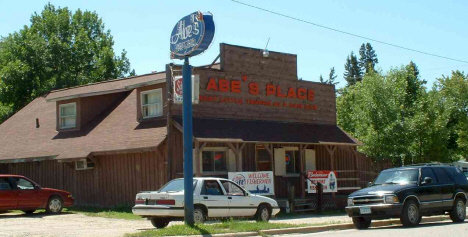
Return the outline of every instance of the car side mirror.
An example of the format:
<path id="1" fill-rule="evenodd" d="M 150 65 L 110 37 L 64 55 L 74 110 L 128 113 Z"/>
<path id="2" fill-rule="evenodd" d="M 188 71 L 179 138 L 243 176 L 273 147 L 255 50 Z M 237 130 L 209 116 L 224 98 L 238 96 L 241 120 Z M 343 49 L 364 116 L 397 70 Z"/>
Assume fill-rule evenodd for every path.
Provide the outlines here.
<path id="1" fill-rule="evenodd" d="M 249 193 L 247 192 L 245 192 L 245 196 L 249 196 Z"/>
<path id="2" fill-rule="evenodd" d="M 35 185 L 34 188 L 36 190 L 40 190 L 42 188 L 38 185 Z"/>
<path id="3" fill-rule="evenodd" d="M 424 185 L 431 184 L 432 182 L 432 178 L 430 177 L 425 177 L 423 182 L 421 183 Z"/>
<path id="4" fill-rule="evenodd" d="M 372 182 L 368 182 L 367 188 L 368 187 L 370 187 L 374 184 Z"/>

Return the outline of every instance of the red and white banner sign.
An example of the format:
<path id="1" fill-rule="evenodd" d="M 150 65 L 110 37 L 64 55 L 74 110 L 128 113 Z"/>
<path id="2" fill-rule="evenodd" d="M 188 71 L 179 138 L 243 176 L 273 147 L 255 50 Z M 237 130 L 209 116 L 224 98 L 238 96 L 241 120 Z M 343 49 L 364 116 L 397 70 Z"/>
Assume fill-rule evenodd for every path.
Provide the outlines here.
<path id="1" fill-rule="evenodd" d="M 338 187 L 337 186 L 337 179 L 336 175 L 334 171 L 308 171 L 308 178 L 307 183 L 308 189 L 308 193 L 317 193 L 317 183 L 321 183 L 323 186 L 323 191 L 324 193 L 337 192 Z"/>
<path id="2" fill-rule="evenodd" d="M 174 103 L 178 104 L 182 104 L 183 98 L 183 81 L 182 76 L 177 76 L 173 78 L 173 97 Z M 198 104 L 199 100 L 199 75 L 192 75 L 192 103 L 194 104 Z"/>

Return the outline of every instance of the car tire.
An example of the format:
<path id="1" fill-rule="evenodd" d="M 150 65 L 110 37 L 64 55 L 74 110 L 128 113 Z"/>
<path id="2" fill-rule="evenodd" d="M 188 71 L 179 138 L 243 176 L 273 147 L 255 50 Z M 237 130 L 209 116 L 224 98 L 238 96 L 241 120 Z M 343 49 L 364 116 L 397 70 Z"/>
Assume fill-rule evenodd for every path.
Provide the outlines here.
<path id="1" fill-rule="evenodd" d="M 35 212 L 37 210 L 27 210 L 23 211 L 25 214 L 31 214 Z"/>
<path id="2" fill-rule="evenodd" d="M 456 198 L 451 211 L 449 212 L 451 220 L 456 223 L 463 222 L 465 222 L 464 221 L 466 217 L 466 204 L 463 199 L 459 198 Z"/>
<path id="3" fill-rule="evenodd" d="M 403 208 L 400 220 L 404 227 L 410 227 L 418 225 L 421 220 L 418 203 L 416 201 L 412 200 L 408 200 L 405 204 Z"/>
<path id="4" fill-rule="evenodd" d="M 151 218 L 151 222 L 154 227 L 158 229 L 161 229 L 167 227 L 170 222 L 171 221 L 167 218 Z"/>
<path id="5" fill-rule="evenodd" d="M 370 227 L 371 223 L 372 220 L 368 218 L 362 217 L 353 217 L 352 220 L 355 227 L 360 230 L 367 229 Z"/>
<path id="6" fill-rule="evenodd" d="M 268 222 L 270 220 L 271 216 L 271 212 L 270 208 L 266 205 L 263 204 L 258 207 L 257 212 L 255 217 L 257 222 Z"/>
<path id="7" fill-rule="evenodd" d="M 197 224 L 203 224 L 206 220 L 206 214 L 204 210 L 200 207 L 195 207 L 194 210 L 194 222 Z"/>
<path id="8" fill-rule="evenodd" d="M 46 212 L 49 214 L 60 214 L 63 208 L 63 203 L 62 199 L 58 196 L 51 196 L 53 197 L 49 198 L 48 203 L 47 201 Z"/>

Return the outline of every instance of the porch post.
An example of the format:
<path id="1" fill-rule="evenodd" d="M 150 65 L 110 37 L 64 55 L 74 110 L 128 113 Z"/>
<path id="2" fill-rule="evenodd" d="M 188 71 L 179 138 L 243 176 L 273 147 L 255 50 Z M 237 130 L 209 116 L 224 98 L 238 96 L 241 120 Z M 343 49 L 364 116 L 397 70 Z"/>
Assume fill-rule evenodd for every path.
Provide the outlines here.
<path id="1" fill-rule="evenodd" d="M 336 149 L 336 146 L 329 146 L 327 145 L 326 147 L 330 155 L 331 163 L 331 171 L 334 171 L 335 166 L 334 165 L 334 153 Z M 335 194 L 333 191 L 332 195 L 333 199 L 335 198 Z"/>
<path id="2" fill-rule="evenodd" d="M 198 139 L 195 139 L 195 161 L 196 169 L 195 167 L 196 177 L 201 177 L 200 162 L 200 141 L 199 143 Z"/>
<path id="3" fill-rule="evenodd" d="M 300 158 L 301 165 L 300 163 L 301 174 L 305 171 L 305 151 L 307 149 L 308 145 L 306 144 L 304 145 L 300 145 L 300 154 L 301 160 Z M 304 175 L 301 175 L 300 176 L 300 181 L 301 197 L 304 198 L 305 196 L 305 179 Z M 305 173 L 306 173 L 307 176 L 307 170 Z"/>

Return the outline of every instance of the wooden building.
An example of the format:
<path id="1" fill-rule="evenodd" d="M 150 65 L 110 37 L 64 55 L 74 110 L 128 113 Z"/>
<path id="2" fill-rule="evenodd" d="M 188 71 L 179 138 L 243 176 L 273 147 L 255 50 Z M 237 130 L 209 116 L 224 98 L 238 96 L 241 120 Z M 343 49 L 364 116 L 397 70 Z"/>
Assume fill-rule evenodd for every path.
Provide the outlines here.
<path id="1" fill-rule="evenodd" d="M 178 93 L 177 83 L 171 83 L 181 75 L 181 67 L 167 64 L 165 72 L 151 74 L 109 81 L 55 91 L 38 98 L 0 125 L 0 172 L 25 175 L 44 186 L 67 190 L 73 193 L 78 204 L 107 206 L 120 205 L 132 205 L 137 192 L 145 190 L 155 190 L 171 179 L 183 177 L 182 108 L 173 95 Z M 220 44 L 220 63 L 194 68 L 195 94 L 193 109 L 194 139 L 194 172 L 196 176 L 208 176 L 227 177 L 228 172 L 245 171 L 274 171 L 275 199 L 287 198 L 289 185 L 295 187 L 295 196 L 306 199 L 314 196 L 306 193 L 305 176 L 300 174 L 308 170 L 337 170 L 339 194 L 346 194 L 361 187 L 375 175 L 373 171 L 379 170 L 371 160 L 358 152 L 356 148 L 360 143 L 340 129 L 336 124 L 335 86 L 297 79 L 297 55 L 272 52 L 265 58 L 263 50 Z M 290 157 L 290 161 L 285 163 L 285 156 Z"/>

